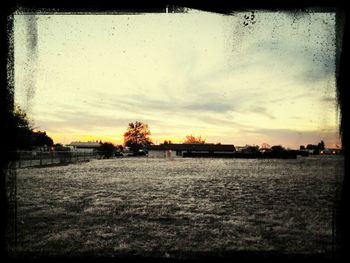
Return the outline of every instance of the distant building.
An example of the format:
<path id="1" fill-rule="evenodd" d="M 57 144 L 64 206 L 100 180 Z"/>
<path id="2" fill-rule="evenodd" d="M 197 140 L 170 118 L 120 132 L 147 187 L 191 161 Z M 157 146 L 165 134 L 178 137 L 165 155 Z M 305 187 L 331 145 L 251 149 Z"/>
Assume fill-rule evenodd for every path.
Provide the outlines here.
<path id="1" fill-rule="evenodd" d="M 93 152 L 98 150 L 98 149 L 101 145 L 101 143 L 97 142 L 72 142 L 69 144 L 65 146 L 68 147 L 73 151 L 84 152 Z"/>
<path id="2" fill-rule="evenodd" d="M 183 157 L 184 154 L 189 153 L 201 153 L 214 154 L 218 153 L 222 154 L 227 153 L 231 153 L 235 152 L 235 145 L 215 144 L 211 144 L 205 143 L 207 144 L 169 144 L 151 145 L 148 152 L 148 157 L 155 158 L 166 158 L 179 157 Z"/>
<path id="3" fill-rule="evenodd" d="M 236 152 L 242 152 L 242 150 L 246 147 L 244 146 L 236 146 L 235 148 Z"/>
<path id="4" fill-rule="evenodd" d="M 341 154 L 342 152 L 342 150 L 338 148 L 325 148 L 324 150 L 320 151 L 320 154 L 328 155 L 332 155 Z"/>
<path id="5" fill-rule="evenodd" d="M 262 153 L 271 152 L 271 149 L 269 148 L 259 148 L 259 151 Z"/>
<path id="6" fill-rule="evenodd" d="M 236 151 L 239 153 L 250 153 L 257 152 L 259 151 L 259 147 L 257 146 L 246 145 L 244 146 L 236 146 Z"/>

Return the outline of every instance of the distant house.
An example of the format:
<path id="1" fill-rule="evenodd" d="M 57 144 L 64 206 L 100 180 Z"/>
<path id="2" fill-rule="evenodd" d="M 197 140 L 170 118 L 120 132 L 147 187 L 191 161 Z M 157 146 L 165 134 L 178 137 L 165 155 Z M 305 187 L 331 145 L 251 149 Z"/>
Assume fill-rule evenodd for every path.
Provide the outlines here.
<path id="1" fill-rule="evenodd" d="M 341 154 L 342 150 L 341 152 L 341 149 L 337 148 L 326 148 L 319 153 L 321 154 L 328 155 L 332 155 Z"/>
<path id="2" fill-rule="evenodd" d="M 244 146 L 238 146 L 236 147 L 236 151 L 239 153 L 254 153 L 259 151 L 259 147 L 257 146 L 246 145 Z"/>
<path id="3" fill-rule="evenodd" d="M 247 147 L 245 146 L 237 146 L 235 147 L 236 151 L 237 152 L 241 152 Z"/>
<path id="4" fill-rule="evenodd" d="M 93 152 L 98 150 L 98 149 L 101 145 L 101 143 L 97 142 L 72 142 L 69 144 L 65 146 L 68 147 L 73 151 L 82 152 Z"/>
<path id="5" fill-rule="evenodd" d="M 211 144 L 207 143 L 205 144 L 169 144 L 151 145 L 148 152 L 148 157 L 155 158 L 163 158 L 182 157 L 187 154 L 195 153 L 198 154 L 202 153 L 205 154 L 217 154 L 232 153 L 236 151 L 234 145 L 216 144 Z"/>

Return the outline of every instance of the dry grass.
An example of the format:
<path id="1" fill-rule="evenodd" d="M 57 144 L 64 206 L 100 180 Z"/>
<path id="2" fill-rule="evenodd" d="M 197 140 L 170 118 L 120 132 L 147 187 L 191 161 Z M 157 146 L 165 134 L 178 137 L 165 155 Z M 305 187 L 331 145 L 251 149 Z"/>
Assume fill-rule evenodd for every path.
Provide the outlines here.
<path id="1" fill-rule="evenodd" d="M 336 178 L 343 174 L 342 157 L 319 157 L 290 160 L 205 159 L 177 159 L 173 160 L 138 158 L 96 160 L 86 163 L 57 167 L 21 169 L 17 171 L 17 236 L 16 255 L 79 255 L 112 256 L 118 255 L 180 257 L 197 252 L 222 253 L 229 251 L 278 251 L 284 253 L 324 253 L 332 250 L 332 213 L 336 188 L 338 184 Z"/>

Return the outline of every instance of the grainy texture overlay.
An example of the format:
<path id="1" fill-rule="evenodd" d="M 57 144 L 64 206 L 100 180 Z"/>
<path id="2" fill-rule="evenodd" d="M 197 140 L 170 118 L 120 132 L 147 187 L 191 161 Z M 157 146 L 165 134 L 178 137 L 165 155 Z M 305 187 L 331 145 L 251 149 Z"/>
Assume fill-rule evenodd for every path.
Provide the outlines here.
<path id="1" fill-rule="evenodd" d="M 184 256 L 190 252 L 218 252 L 234 250 L 247 250 L 276 251 L 290 253 L 321 253 L 330 252 L 334 249 L 332 228 L 336 194 L 339 189 L 343 173 L 343 158 L 338 156 L 319 156 L 289 160 L 196 159 L 149 159 L 145 158 L 109 160 L 94 160 L 88 163 L 74 164 L 62 167 L 39 168 L 26 168 L 17 170 L 17 226 L 15 254 L 50 255 L 83 255 L 87 253 L 106 256 L 117 255 L 152 255 L 169 257 Z"/>

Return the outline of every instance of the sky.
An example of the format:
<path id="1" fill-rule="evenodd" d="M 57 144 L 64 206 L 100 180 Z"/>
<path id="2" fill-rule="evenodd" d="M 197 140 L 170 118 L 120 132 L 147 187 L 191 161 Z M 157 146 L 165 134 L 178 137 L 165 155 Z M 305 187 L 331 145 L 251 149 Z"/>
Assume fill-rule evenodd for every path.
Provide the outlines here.
<path id="1" fill-rule="evenodd" d="M 57 143 L 67 144 L 73 141 L 103 140 L 118 144 L 123 144 L 123 134 L 130 122 L 141 121 L 149 125 L 153 142 L 157 144 L 169 139 L 175 143 L 184 141 L 186 135 L 200 136 L 210 143 L 227 143 L 239 146 L 265 143 L 293 148 L 308 144 L 318 144 L 322 139 L 329 148 L 339 144 L 339 114 L 336 102 L 335 51 L 335 13 L 321 13 L 303 12 L 297 13 L 257 11 L 253 12 L 234 12 L 229 16 L 189 9 L 186 13 L 153 13 L 114 15 L 75 14 L 37 14 L 15 13 L 14 18 L 14 71 L 15 103 L 25 110 L 34 122 L 36 129 L 43 130 Z"/>

